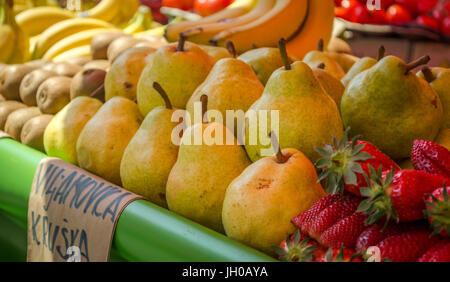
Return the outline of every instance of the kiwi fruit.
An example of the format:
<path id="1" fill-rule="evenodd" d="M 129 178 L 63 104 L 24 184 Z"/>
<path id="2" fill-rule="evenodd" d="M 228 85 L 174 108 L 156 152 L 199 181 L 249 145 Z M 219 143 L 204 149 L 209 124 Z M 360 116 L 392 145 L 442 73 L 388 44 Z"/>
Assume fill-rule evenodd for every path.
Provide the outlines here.
<path id="1" fill-rule="evenodd" d="M 146 42 L 146 40 L 144 39 L 139 39 L 134 37 L 128 36 L 122 36 L 124 37 L 120 37 L 112 42 L 109 46 L 107 52 L 107 57 L 110 63 L 112 64 L 118 56 L 119 56 L 124 52 L 129 49 L 133 47 L 137 44 L 141 42 Z"/>
<path id="2" fill-rule="evenodd" d="M 26 108 L 26 105 L 20 102 L 16 101 L 3 101 L 5 102 L 0 102 L 0 130 L 4 130 L 5 124 L 7 119 L 10 114 L 16 110 L 23 108 Z"/>
<path id="3" fill-rule="evenodd" d="M 21 140 L 22 144 L 26 145 L 34 149 L 45 153 L 45 150 L 43 142 L 43 138 L 45 130 L 47 126 L 54 116 L 45 114 L 44 115 L 40 115 L 32 118 L 25 123 L 22 129 L 21 134 Z"/>
<path id="4" fill-rule="evenodd" d="M 57 77 L 52 77 L 46 80 L 39 86 L 37 94 L 37 104 L 41 111 L 45 114 L 55 114 L 58 112 L 66 105 L 70 102 L 70 87 L 72 79 L 68 77 L 62 76 L 55 76 Z"/>
<path id="5" fill-rule="evenodd" d="M 115 32 L 108 32 L 99 34 L 93 37 L 91 41 L 91 51 L 92 57 L 94 60 L 98 60 L 107 59 L 107 51 L 110 44 L 115 40 L 120 37 L 127 36 L 122 32 L 119 31 Z"/>
<path id="6" fill-rule="evenodd" d="M 84 69 L 101 69 L 107 71 L 108 71 L 111 65 L 110 64 L 108 60 L 94 60 L 84 65 Z"/>
<path id="7" fill-rule="evenodd" d="M 99 69 L 88 69 L 80 72 L 74 76 L 71 83 L 70 92 L 70 96 L 71 100 L 79 96 L 90 96 L 96 93 L 96 90 L 103 86 L 106 74 L 106 71 Z M 100 99 L 103 100 L 105 99 Z"/>
<path id="8" fill-rule="evenodd" d="M 24 64 L 30 66 L 36 69 L 39 68 L 40 68 L 51 62 L 50 60 L 44 59 L 38 59 L 40 60 L 36 60 L 30 61 Z"/>
<path id="9" fill-rule="evenodd" d="M 66 62 L 71 64 L 80 65 L 78 66 L 83 66 L 87 63 L 91 61 L 92 59 L 88 57 L 74 57 L 76 58 L 71 58 L 65 61 Z"/>
<path id="10" fill-rule="evenodd" d="M 21 134 L 22 129 L 26 122 L 32 118 L 36 116 L 41 115 L 41 111 L 36 107 L 28 107 L 26 108 L 18 109 L 10 114 L 7 119 L 5 125 L 5 129 L 4 131 L 16 140 L 20 142 Z"/>
<path id="11" fill-rule="evenodd" d="M 29 106 L 37 106 L 36 97 L 37 91 L 39 87 L 45 80 L 49 78 L 57 75 L 55 72 L 42 69 L 38 69 L 31 72 L 24 77 L 20 85 L 19 91 L 21 100 L 25 104 Z"/>
<path id="12" fill-rule="evenodd" d="M 25 76 L 36 68 L 35 66 L 28 65 L 22 64 L 24 65 L 11 65 L 2 69 L 0 73 L 0 92 L 4 97 L 5 99 L 10 100 L 20 100 L 19 90 L 20 86 L 22 80 Z"/>
<path id="13" fill-rule="evenodd" d="M 55 65 L 55 71 L 59 76 L 63 76 L 72 77 L 77 74 L 77 73 L 83 69 L 84 68 L 78 65 L 65 62 L 62 62 Z"/>

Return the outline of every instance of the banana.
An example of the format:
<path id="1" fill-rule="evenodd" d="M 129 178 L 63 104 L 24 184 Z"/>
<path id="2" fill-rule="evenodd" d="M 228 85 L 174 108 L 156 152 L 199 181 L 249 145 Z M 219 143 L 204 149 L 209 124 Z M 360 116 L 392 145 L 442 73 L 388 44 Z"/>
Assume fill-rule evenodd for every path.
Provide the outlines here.
<path id="1" fill-rule="evenodd" d="M 209 45 L 209 41 L 217 34 L 225 30 L 226 30 L 247 24 L 256 20 L 264 15 L 268 12 L 273 8 L 275 4 L 275 0 L 259 0 L 258 2 L 252 10 L 246 14 L 239 17 L 234 18 L 229 21 L 227 21 L 196 26 L 183 31 L 183 34 L 187 36 L 187 40 L 193 42 L 200 44 Z"/>
<path id="2" fill-rule="evenodd" d="M 115 16 L 110 22 L 117 26 L 121 27 L 121 26 L 125 25 L 133 18 L 141 4 L 139 0 L 118 0 L 120 1 L 119 8 L 120 6 L 119 13 L 116 17 Z"/>
<path id="3" fill-rule="evenodd" d="M 91 29 L 79 32 L 69 36 L 63 39 L 52 46 L 45 54 L 42 58 L 50 60 L 59 55 L 67 51 L 75 48 L 80 46 L 89 44 L 94 36 L 98 34 L 116 30 L 118 29 L 99 28 Z"/>
<path id="4" fill-rule="evenodd" d="M 42 6 L 26 10 L 18 14 L 16 18 L 17 23 L 28 36 L 34 36 L 39 34 L 43 32 L 44 30 L 58 22 L 69 19 L 74 18 L 74 14 L 71 12 L 62 8 Z"/>
<path id="5" fill-rule="evenodd" d="M 13 30 L 10 26 L 6 25 L 1 25 L 0 28 L 0 63 L 7 63 L 13 52 L 14 47 L 15 35 Z"/>
<path id="6" fill-rule="evenodd" d="M 319 1 L 315 0 L 308 0 L 309 2 L 308 14 L 301 30 L 297 33 L 295 37 L 289 40 L 286 46 L 288 54 L 300 60 L 308 53 L 308 52 L 317 48 L 317 42 L 321 39 L 323 39 L 325 48 L 327 47 L 332 34 L 334 19 L 334 0 L 323 0 Z"/>
<path id="7" fill-rule="evenodd" d="M 104 21 L 96 19 L 84 18 L 76 18 L 59 22 L 47 29 L 40 35 L 37 43 L 33 53 L 33 59 L 40 59 L 51 47 L 53 45 L 64 38 L 70 35 L 86 30 L 96 28 L 114 28 L 112 25 Z"/>
<path id="8" fill-rule="evenodd" d="M 210 16 L 205 17 L 199 20 L 193 21 L 186 21 L 178 23 L 172 23 L 168 25 L 164 32 L 164 35 L 169 42 L 173 42 L 179 40 L 179 34 L 184 31 L 190 28 L 201 25 L 205 24 L 218 22 L 232 19 L 243 15 L 249 12 L 256 4 L 258 0 L 236 0 L 226 8 Z"/>
<path id="9" fill-rule="evenodd" d="M 148 30 L 141 32 L 136 33 L 133 35 L 137 38 L 144 38 L 148 36 L 152 37 L 156 36 L 160 36 L 163 37 L 164 35 L 165 29 L 166 29 L 168 25 L 161 25 L 156 22 L 153 22 L 152 24 L 152 28 Z M 173 24 L 181 22 L 184 19 L 180 17 L 177 17 L 173 19 L 170 24 Z"/>
<path id="10" fill-rule="evenodd" d="M 0 49 L 2 59 L 5 58 L 5 62 L 12 64 L 18 64 L 26 62 L 29 58 L 29 39 L 15 21 L 14 10 L 13 8 L 14 4 L 12 0 L 4 0 L 0 2 L 0 23 L 3 30 L 1 36 L 2 45 Z M 10 50 L 11 48 L 10 44 L 12 44 L 12 51 Z M 8 55 L 7 62 L 6 60 L 7 54 Z"/>
<path id="11" fill-rule="evenodd" d="M 102 1 L 91 9 L 83 12 L 78 13 L 77 17 L 88 18 L 92 18 L 101 20 L 106 21 L 110 21 L 114 19 L 119 13 L 120 5 L 121 1 L 119 0 L 102 0 Z"/>
<path id="12" fill-rule="evenodd" d="M 53 58 L 53 62 L 57 63 L 66 61 L 70 59 L 82 57 L 91 57 L 91 51 L 89 43 L 88 45 L 83 45 L 67 51 Z"/>
<path id="13" fill-rule="evenodd" d="M 211 44 L 219 46 L 225 46 L 228 40 L 234 43 L 237 52 L 242 53 L 253 48 L 255 46 L 276 47 L 280 38 L 288 38 L 297 32 L 301 26 L 305 18 L 308 7 L 308 0 L 277 0 L 275 6 L 267 13 L 258 19 L 250 23 L 234 28 L 226 30 L 213 37 Z M 313 0 L 317 2 L 323 1 Z"/>
<path id="14" fill-rule="evenodd" d="M 140 6 L 138 10 L 135 15 L 126 26 L 121 29 L 126 33 L 130 34 L 134 34 L 140 32 L 145 31 L 151 28 L 153 20 L 150 8 L 146 6 Z"/>

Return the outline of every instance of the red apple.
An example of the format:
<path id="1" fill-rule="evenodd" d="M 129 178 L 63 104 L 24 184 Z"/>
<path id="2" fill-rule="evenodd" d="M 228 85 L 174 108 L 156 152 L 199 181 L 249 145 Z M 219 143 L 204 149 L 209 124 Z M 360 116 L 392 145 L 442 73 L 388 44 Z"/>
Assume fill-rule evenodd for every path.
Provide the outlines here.
<path id="1" fill-rule="evenodd" d="M 386 13 L 386 18 L 388 23 L 393 24 L 403 24 L 408 23 L 412 21 L 412 17 L 411 14 L 408 9 L 407 9 L 403 6 L 396 4 L 394 4 L 389 7 Z"/>

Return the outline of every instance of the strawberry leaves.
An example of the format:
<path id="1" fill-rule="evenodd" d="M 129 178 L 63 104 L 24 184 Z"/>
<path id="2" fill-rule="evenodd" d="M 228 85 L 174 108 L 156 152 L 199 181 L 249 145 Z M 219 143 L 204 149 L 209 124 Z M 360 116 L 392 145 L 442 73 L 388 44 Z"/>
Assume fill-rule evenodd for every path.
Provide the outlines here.
<path id="1" fill-rule="evenodd" d="M 430 220 L 433 231 L 431 235 L 432 236 L 439 234 L 450 236 L 450 199 L 447 188 L 445 182 L 443 185 L 441 197 L 437 198 L 434 193 L 430 195 L 428 200 L 426 199 L 424 200 L 426 205 L 426 210 L 423 211 L 425 218 L 431 219 Z M 441 190 L 440 188 L 436 190 Z"/>

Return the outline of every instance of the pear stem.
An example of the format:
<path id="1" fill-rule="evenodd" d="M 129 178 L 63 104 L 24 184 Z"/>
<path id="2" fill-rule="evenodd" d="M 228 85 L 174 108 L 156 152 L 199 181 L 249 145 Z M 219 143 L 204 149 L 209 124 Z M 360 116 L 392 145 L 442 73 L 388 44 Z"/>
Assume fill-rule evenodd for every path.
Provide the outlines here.
<path id="1" fill-rule="evenodd" d="M 200 98 L 202 105 L 202 123 L 208 123 L 207 117 L 207 113 L 208 97 L 207 95 L 203 94 Z"/>
<path id="2" fill-rule="evenodd" d="M 422 72 L 424 76 L 426 81 L 429 83 L 433 82 L 436 78 L 430 69 L 431 68 L 425 67 L 423 69 L 422 67 Z"/>
<path id="3" fill-rule="evenodd" d="M 285 157 L 282 153 L 281 149 L 279 145 L 279 142 L 275 133 L 273 132 L 275 131 L 271 131 L 269 134 L 274 151 L 276 151 L 277 163 L 282 164 L 286 162 L 286 158 Z"/>
<path id="4" fill-rule="evenodd" d="M 153 88 L 158 92 L 163 99 L 165 103 L 167 109 L 173 109 L 172 105 L 168 96 L 166 92 L 159 83 L 155 81 L 153 84 Z"/>
<path id="5" fill-rule="evenodd" d="M 384 58 L 386 50 L 384 46 L 382 44 L 378 50 L 377 61 L 379 61 L 383 58 Z"/>
<path id="6" fill-rule="evenodd" d="M 324 50 L 324 40 L 322 39 L 321 38 L 318 42 L 318 51 L 323 52 Z"/>
<path id="7" fill-rule="evenodd" d="M 286 46 L 286 40 L 283 38 L 281 38 L 278 42 L 278 46 L 282 60 L 284 64 L 286 70 L 291 70 L 291 65 L 289 59 L 289 57 L 287 53 Z"/>
<path id="8" fill-rule="evenodd" d="M 321 70 L 325 69 L 325 65 L 323 62 L 321 63 L 316 67 L 319 69 L 323 69 Z"/>
<path id="9" fill-rule="evenodd" d="M 226 43 L 226 48 L 230 54 L 233 58 L 236 58 L 237 56 L 234 44 L 231 41 L 227 40 Z"/>
<path id="10" fill-rule="evenodd" d="M 184 47 L 186 40 L 186 36 L 182 31 L 179 35 L 179 39 L 178 44 L 176 50 L 178 52 L 182 52 L 184 51 Z"/>
<path id="11" fill-rule="evenodd" d="M 426 55 L 428 56 L 424 56 L 406 65 L 406 69 L 405 74 L 408 74 L 408 72 L 419 66 L 426 64 L 431 60 L 430 56 Z"/>

